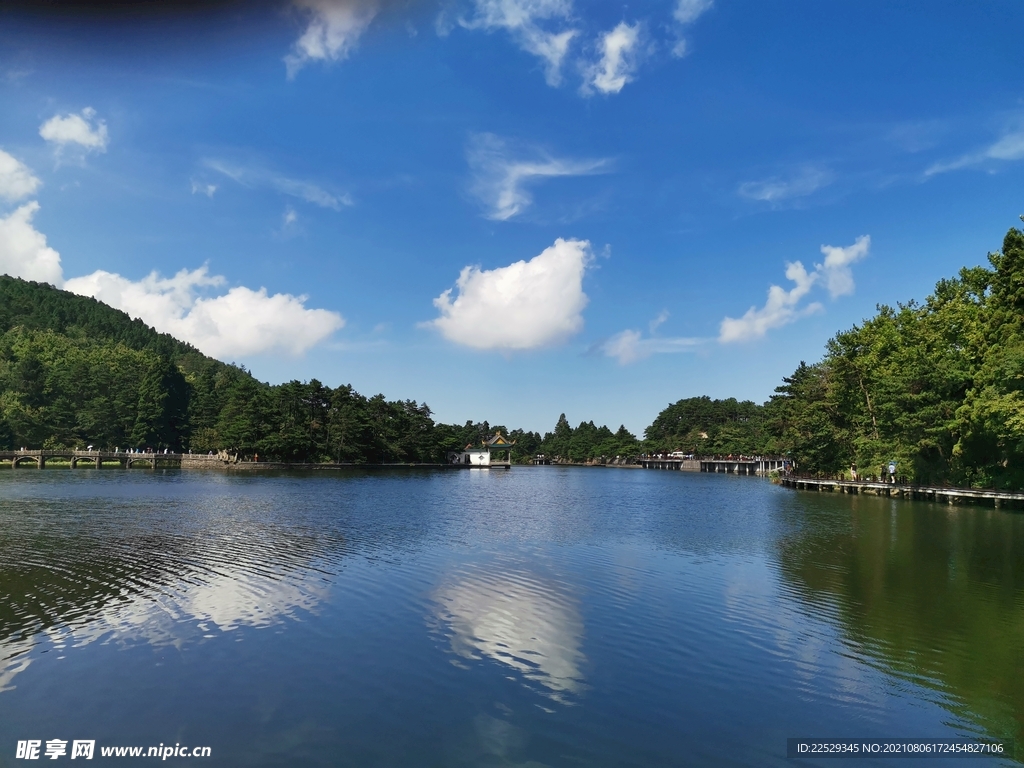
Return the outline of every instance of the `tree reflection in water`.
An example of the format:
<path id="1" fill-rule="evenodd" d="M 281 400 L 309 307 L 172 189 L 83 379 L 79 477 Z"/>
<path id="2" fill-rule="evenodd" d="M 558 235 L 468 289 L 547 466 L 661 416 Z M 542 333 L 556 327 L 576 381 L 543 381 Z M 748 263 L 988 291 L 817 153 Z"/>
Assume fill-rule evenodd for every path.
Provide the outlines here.
<path id="1" fill-rule="evenodd" d="M 786 509 L 795 533 L 778 541 L 778 560 L 784 581 L 810 610 L 816 607 L 836 617 L 857 655 L 891 673 L 942 693 L 937 702 L 990 736 L 1013 736 L 1019 744 L 1024 736 L 1024 515 L 979 507 L 956 507 L 873 498 L 802 495 L 806 502 Z"/>

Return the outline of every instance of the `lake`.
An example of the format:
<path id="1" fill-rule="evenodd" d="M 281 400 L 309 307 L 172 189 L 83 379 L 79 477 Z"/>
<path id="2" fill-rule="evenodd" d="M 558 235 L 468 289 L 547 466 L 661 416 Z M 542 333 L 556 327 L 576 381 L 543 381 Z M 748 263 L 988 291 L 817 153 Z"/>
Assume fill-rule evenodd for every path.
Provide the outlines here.
<path id="1" fill-rule="evenodd" d="M 102 746 L 209 746 L 212 754 L 198 763 L 222 766 L 696 766 L 855 765 L 862 760 L 786 759 L 787 738 L 1024 738 L 1024 513 L 787 490 L 758 478 L 644 470 L 516 467 L 508 471 L 403 469 L 299 474 L 224 474 L 213 472 L 61 469 L 0 471 L 0 766 L 15 765 L 19 740 L 94 740 L 97 760 Z M 974 758 L 951 765 L 1011 765 L 1013 760 Z M 923 761 L 894 759 L 871 764 L 914 765 Z"/>

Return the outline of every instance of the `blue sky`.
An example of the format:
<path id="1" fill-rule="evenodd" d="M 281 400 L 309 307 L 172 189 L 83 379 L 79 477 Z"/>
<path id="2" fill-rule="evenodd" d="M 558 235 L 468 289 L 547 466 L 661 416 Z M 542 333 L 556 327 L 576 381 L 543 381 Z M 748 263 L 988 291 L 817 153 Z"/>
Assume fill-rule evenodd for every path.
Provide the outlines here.
<path id="1" fill-rule="evenodd" d="M 94 295 L 272 383 L 299 377 L 429 403 L 440 421 L 483 420 L 545 432 L 564 410 L 572 424 L 591 419 L 639 432 L 671 401 L 700 394 L 763 401 L 800 360 L 818 360 L 829 337 L 871 315 L 876 305 L 925 297 L 938 279 L 983 260 L 1024 211 L 1024 5 L 1018 2 L 735 2 L 699 0 L 623 4 L 538 0 L 385 3 L 378 0 L 282 0 L 224 6 L 215 13 L 50 17 L 30 12 L 0 13 L 0 271 Z"/>

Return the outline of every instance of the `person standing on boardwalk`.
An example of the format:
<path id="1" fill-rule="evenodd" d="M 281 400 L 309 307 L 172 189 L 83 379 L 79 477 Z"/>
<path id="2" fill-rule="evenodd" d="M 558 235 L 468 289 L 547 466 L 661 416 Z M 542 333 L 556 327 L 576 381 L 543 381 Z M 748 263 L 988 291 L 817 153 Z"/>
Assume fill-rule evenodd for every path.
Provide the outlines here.
<path id="1" fill-rule="evenodd" d="M 895 460 L 891 460 L 889 463 L 888 470 L 891 484 L 896 484 L 896 472 L 897 466 Z"/>

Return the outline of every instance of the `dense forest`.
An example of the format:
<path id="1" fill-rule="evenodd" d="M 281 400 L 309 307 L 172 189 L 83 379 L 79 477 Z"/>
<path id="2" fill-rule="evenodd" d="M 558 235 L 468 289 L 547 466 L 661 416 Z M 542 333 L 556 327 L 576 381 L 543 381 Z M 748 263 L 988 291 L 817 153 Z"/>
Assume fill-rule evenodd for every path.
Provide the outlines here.
<path id="1" fill-rule="evenodd" d="M 864 471 L 877 473 L 884 461 L 896 460 L 902 472 L 920 482 L 1019 488 L 1024 487 L 1024 232 L 1012 228 L 1005 236 L 1001 252 L 989 255 L 990 267 L 963 268 L 956 278 L 939 280 L 933 293 L 921 303 L 913 301 L 893 307 L 879 306 L 876 316 L 834 337 L 827 345 L 825 359 L 813 365 L 802 364 L 780 386 L 765 408 L 766 450 L 790 455 L 808 471 L 837 472 L 855 463 Z"/>
<path id="2" fill-rule="evenodd" d="M 347 384 L 332 388 L 316 380 L 271 386 L 256 380 L 242 367 L 222 363 L 99 302 L 40 284 L 0 276 L 0 447 L 69 447 L 89 445 L 205 451 L 221 449 L 278 460 L 374 463 L 443 461 L 446 451 L 461 448 L 499 430 L 517 440 L 515 459 L 526 460 L 537 453 L 574 461 L 672 451 L 701 454 L 769 454 L 790 456 L 803 472 L 837 473 L 857 464 L 862 474 L 878 473 L 883 464 L 896 460 L 900 472 L 919 482 L 1024 488 L 1024 232 L 1012 228 L 988 267 L 963 268 L 955 278 L 941 280 L 925 301 L 879 307 L 875 316 L 829 340 L 822 361 L 800 364 L 765 404 L 695 397 L 668 405 L 639 439 L 621 426 L 617 431 L 586 421 L 573 428 L 563 414 L 551 432 L 544 435 L 482 421 L 455 425 L 436 423 L 427 404 L 363 396 Z"/>

